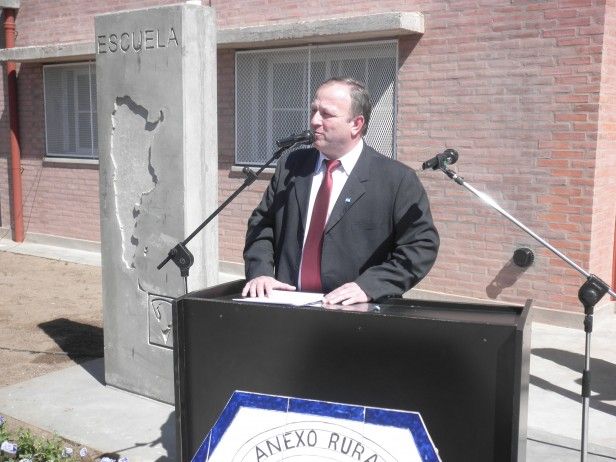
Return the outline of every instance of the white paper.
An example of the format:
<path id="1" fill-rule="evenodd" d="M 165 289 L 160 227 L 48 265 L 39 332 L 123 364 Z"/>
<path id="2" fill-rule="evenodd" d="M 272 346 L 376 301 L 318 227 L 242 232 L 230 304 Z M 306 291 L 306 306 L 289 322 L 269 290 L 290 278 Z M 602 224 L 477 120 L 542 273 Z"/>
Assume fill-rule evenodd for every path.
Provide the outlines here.
<path id="1" fill-rule="evenodd" d="M 302 292 L 294 291 L 272 290 L 270 297 L 247 297 L 234 299 L 234 301 L 242 301 L 258 303 L 283 304 L 298 306 L 320 304 L 323 298 L 324 294 L 320 293 Z"/>

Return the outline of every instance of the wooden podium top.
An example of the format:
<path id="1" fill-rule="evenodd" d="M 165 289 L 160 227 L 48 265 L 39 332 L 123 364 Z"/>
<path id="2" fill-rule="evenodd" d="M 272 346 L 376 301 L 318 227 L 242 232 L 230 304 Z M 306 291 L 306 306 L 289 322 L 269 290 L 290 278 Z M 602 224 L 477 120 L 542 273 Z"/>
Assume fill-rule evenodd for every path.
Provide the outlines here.
<path id="1" fill-rule="evenodd" d="M 364 303 L 337 308 L 325 308 L 307 306 L 295 307 L 283 306 L 275 304 L 259 304 L 270 308 L 286 309 L 290 308 L 308 310 L 354 313 L 359 315 L 378 316 L 390 316 L 407 318 L 438 319 L 445 321 L 471 323 L 483 323 L 492 325 L 515 326 L 521 329 L 525 326 L 532 302 L 528 300 L 525 305 L 513 305 L 471 302 L 459 302 L 404 298 L 391 298 L 378 303 Z M 217 300 L 224 303 L 241 303 L 233 300 L 241 297 L 241 291 L 245 283 L 245 280 L 238 280 L 206 289 L 195 291 L 181 298 Z M 257 303 L 251 306 L 258 307 Z"/>

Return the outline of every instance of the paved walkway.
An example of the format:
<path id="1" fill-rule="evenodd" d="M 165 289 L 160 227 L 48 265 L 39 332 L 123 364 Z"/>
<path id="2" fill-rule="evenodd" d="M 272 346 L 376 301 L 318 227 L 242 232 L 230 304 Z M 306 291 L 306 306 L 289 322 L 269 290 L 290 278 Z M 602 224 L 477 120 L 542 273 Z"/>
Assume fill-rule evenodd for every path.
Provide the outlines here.
<path id="1" fill-rule="evenodd" d="M 66 438 L 105 452 L 116 453 L 129 457 L 131 462 L 174 461 L 175 447 L 175 431 L 174 410 L 172 406 L 109 387 L 105 386 L 102 359 L 78 365 L 0 389 L 0 412 L 45 430 L 53 431 Z M 579 461 L 582 409 L 580 395 L 581 372 L 584 362 L 585 333 L 580 330 L 533 323 L 532 330 L 529 401 L 527 462 L 557 462 Z M 611 314 L 596 322 L 592 338 L 591 384 L 592 394 L 589 422 L 589 462 L 616 460 L 616 315 Z M 34 244 L 16 245 L 10 241 L 0 239 L 0 251 L 8 251 L 91 264 L 101 261 L 95 252 L 71 251 Z M 222 275 L 225 281 L 233 275 Z"/>

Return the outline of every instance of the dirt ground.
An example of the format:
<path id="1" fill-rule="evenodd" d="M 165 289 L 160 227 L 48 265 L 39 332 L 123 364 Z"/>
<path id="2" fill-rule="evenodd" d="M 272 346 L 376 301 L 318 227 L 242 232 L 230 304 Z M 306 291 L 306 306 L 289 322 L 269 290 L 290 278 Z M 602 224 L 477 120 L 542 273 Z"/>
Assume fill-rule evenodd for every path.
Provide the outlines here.
<path id="1" fill-rule="evenodd" d="M 102 306 L 101 295 L 101 268 L 0 251 L 0 388 L 91 359 L 103 356 Z"/>

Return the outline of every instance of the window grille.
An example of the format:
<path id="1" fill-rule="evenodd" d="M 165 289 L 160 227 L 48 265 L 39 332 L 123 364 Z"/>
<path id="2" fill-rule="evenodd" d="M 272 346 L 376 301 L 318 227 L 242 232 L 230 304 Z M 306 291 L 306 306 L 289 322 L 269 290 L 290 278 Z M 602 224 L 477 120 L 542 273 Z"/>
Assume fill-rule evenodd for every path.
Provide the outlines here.
<path id="1" fill-rule="evenodd" d="M 43 68 L 44 78 L 46 145 L 47 156 L 64 157 L 98 158 L 97 122 L 96 111 L 96 86 L 95 63 L 86 63 L 59 65 L 48 65 Z"/>
<path id="2" fill-rule="evenodd" d="M 275 147 L 275 140 L 306 130 L 309 126 L 310 113 L 309 106 L 316 90 L 321 83 L 331 77 L 351 77 L 365 83 L 371 95 L 373 108 L 368 130 L 365 141 L 384 155 L 395 158 L 396 146 L 396 114 L 397 41 L 373 42 L 236 52 L 236 164 L 262 165 L 270 158 Z"/>

